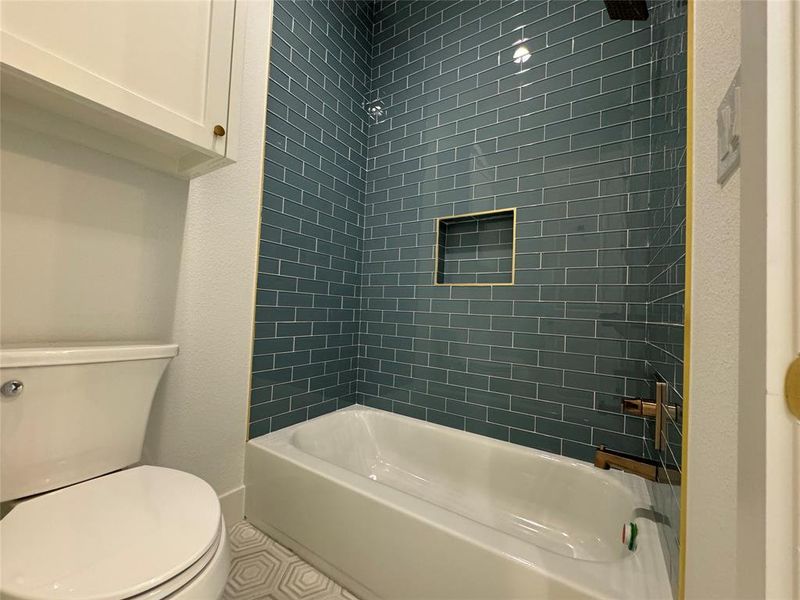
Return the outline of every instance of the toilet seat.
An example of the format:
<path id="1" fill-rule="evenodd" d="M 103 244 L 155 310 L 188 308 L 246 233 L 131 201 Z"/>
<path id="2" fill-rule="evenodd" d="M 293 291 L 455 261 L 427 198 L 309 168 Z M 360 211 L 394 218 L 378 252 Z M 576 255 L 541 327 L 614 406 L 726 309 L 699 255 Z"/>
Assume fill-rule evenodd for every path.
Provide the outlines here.
<path id="1" fill-rule="evenodd" d="M 165 468 L 142 466 L 94 479 L 28 500 L 15 507 L 0 523 L 0 597 L 21 600 L 157 600 L 173 593 L 193 581 L 219 553 L 225 539 L 218 499 L 212 488 L 202 480 L 190 474 Z"/>
<path id="2" fill-rule="evenodd" d="M 161 600 L 167 598 L 171 600 L 217 600 L 227 578 L 230 563 L 230 559 L 224 522 L 220 522 L 220 534 L 215 544 L 191 567 L 164 583 L 143 593 L 124 600 Z"/>

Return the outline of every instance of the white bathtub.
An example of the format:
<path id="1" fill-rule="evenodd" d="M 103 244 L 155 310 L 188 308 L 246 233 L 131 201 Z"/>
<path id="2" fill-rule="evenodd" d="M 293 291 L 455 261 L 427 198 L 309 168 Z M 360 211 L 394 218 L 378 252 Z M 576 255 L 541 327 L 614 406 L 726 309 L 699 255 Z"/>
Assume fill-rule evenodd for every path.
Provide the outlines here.
<path id="1" fill-rule="evenodd" d="M 672 596 L 645 480 L 630 475 L 596 469 L 591 465 L 541 451 L 529 449 L 370 408 L 354 406 L 248 441 L 246 459 L 246 518 L 365 600 L 372 598 L 438 600 L 553 598 L 666 599 Z M 621 526 L 632 519 L 639 525 L 639 547 L 632 553 L 621 542 Z"/>

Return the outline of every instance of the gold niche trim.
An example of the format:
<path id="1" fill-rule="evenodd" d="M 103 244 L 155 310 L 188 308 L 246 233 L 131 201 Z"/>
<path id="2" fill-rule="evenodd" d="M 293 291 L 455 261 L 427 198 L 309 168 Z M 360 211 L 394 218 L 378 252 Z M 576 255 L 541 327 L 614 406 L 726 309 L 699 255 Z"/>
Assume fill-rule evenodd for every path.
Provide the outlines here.
<path id="1" fill-rule="evenodd" d="M 434 286 L 465 287 L 511 286 L 515 285 L 516 273 L 517 217 L 517 207 L 490 210 L 466 213 L 449 216 L 437 217 L 435 223 L 434 266 L 432 276 Z M 511 282 L 492 283 L 488 282 L 464 283 L 452 283 L 438 282 L 437 277 L 439 266 L 439 238 L 441 221 L 448 221 L 456 219 L 471 217 L 478 217 L 495 214 L 501 214 L 504 213 L 511 213 L 513 221 L 512 226 L 512 233 Z"/>

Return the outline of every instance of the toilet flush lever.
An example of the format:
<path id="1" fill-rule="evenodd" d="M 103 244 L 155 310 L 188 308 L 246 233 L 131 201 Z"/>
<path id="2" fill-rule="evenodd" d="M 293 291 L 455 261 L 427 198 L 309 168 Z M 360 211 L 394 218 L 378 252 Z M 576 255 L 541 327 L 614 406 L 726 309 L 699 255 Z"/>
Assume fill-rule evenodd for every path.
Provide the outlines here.
<path id="1" fill-rule="evenodd" d="M 21 395 L 24 389 L 24 385 L 22 381 L 18 380 L 11 380 L 4 382 L 0 388 L 0 395 L 8 397 L 15 397 Z"/>

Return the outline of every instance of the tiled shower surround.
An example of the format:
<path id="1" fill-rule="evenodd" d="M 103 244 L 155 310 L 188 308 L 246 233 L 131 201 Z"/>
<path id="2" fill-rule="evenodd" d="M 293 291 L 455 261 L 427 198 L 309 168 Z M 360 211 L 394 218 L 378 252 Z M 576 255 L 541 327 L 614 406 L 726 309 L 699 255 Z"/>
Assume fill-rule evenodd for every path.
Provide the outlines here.
<path id="1" fill-rule="evenodd" d="M 517 443 L 590 460 L 595 446 L 602 444 L 639 454 L 643 453 L 642 422 L 619 415 L 619 398 L 646 392 L 644 352 L 648 215 L 646 201 L 638 206 L 633 192 L 647 189 L 649 169 L 649 26 L 608 21 L 601 1 L 582 2 L 395 2 L 378 5 L 374 20 L 372 94 L 385 106 L 389 119 L 370 127 L 361 316 L 364 382 L 359 388 L 365 403 Z M 516 279 L 514 287 L 444 287 L 431 285 L 434 217 L 517 207 Z M 513 55 L 521 44 L 531 53 L 526 62 L 515 62 Z"/>
<path id="2" fill-rule="evenodd" d="M 275 1 L 270 64 L 263 203 L 256 306 L 250 421 L 250 436 L 266 433 L 356 401 L 361 261 L 368 125 L 362 104 L 371 84 L 369 67 L 371 8 L 367 2 L 279 1 Z"/>
<path id="3" fill-rule="evenodd" d="M 489 436 L 588 460 L 599 443 L 641 455 L 652 450 L 641 420 L 619 414 L 620 397 L 649 395 L 648 366 L 655 348 L 647 342 L 647 316 L 656 314 L 653 244 L 660 212 L 651 206 L 651 186 L 674 172 L 650 151 L 657 120 L 653 114 L 651 22 L 610 22 L 601 0 L 569 0 L 336 2 L 321 0 L 277 0 L 272 49 L 261 260 L 258 297 L 250 435 L 258 435 L 355 401 Z M 435 286 L 436 218 L 506 208 L 517 208 L 515 285 Z M 364 101 L 384 112 L 374 121 L 363 107 Z"/>

